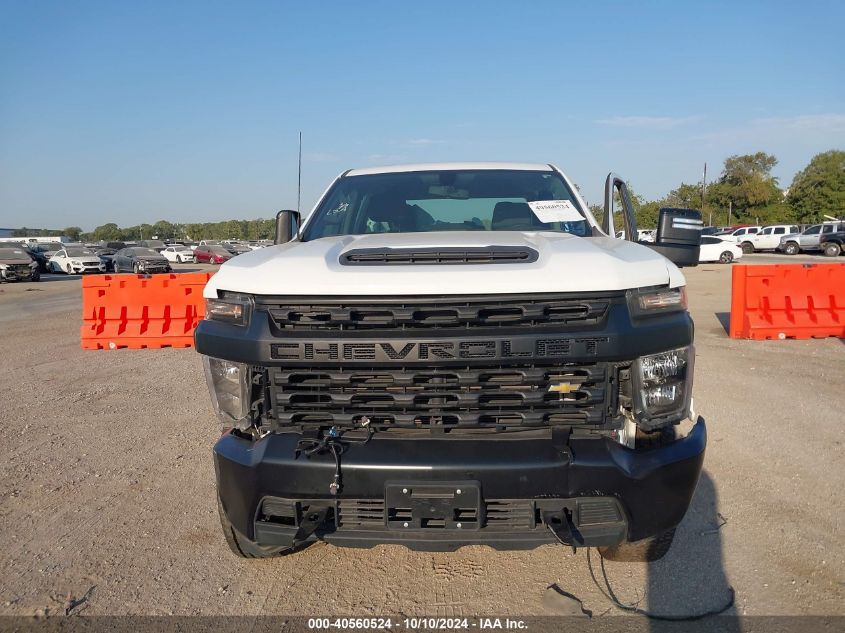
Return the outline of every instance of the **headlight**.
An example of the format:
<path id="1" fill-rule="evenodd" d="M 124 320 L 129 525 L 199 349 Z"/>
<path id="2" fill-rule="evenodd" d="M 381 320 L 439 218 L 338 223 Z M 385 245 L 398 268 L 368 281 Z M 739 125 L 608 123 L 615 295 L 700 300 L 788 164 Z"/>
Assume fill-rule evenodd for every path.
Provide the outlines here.
<path id="1" fill-rule="evenodd" d="M 82 264 L 79 261 L 73 260 L 72 259 L 71 264 L 75 266 L 79 266 Z"/>
<path id="2" fill-rule="evenodd" d="M 661 353 L 640 357 L 634 364 L 634 415 L 638 425 L 647 430 L 653 429 L 680 421 L 689 414 L 692 386 L 695 351 L 693 345 Z"/>
<path id="3" fill-rule="evenodd" d="M 687 310 L 687 299 L 685 287 L 663 288 L 641 289 L 632 290 L 628 292 L 628 302 L 632 317 L 640 317 Z"/>
<path id="4" fill-rule="evenodd" d="M 242 430 L 249 428 L 251 422 L 248 418 L 249 410 L 249 367 L 244 364 L 203 356 L 204 369 L 207 383 L 215 412 L 223 423 L 228 426 L 233 426 Z"/>
<path id="5" fill-rule="evenodd" d="M 254 299 L 249 295 L 245 295 L 237 293 L 231 293 L 222 298 L 212 299 L 206 299 L 205 306 L 205 318 L 211 320 L 215 320 L 241 326 L 247 326 L 250 321 Z"/>

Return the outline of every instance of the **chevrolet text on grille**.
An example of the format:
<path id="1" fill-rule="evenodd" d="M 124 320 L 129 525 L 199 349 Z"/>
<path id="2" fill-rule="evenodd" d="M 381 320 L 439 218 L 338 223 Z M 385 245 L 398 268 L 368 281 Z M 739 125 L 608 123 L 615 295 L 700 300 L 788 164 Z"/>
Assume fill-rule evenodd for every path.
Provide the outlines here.
<path id="1" fill-rule="evenodd" d="M 443 341 L 397 343 L 389 342 L 294 342 L 271 344 L 271 359 L 289 361 L 334 360 L 357 361 L 414 361 L 440 359 L 545 358 L 577 356 L 597 356 L 601 344 L 609 342 L 609 337 L 581 337 L 575 338 L 511 339 L 476 340 L 455 342 Z"/>

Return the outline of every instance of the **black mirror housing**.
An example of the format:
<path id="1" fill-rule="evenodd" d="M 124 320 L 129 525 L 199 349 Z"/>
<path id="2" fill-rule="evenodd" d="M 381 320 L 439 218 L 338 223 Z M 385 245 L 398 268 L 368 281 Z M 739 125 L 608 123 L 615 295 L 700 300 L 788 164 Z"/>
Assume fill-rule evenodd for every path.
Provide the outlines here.
<path id="1" fill-rule="evenodd" d="M 275 229 L 274 244 L 280 244 L 289 242 L 295 239 L 299 239 L 299 232 L 301 224 L 301 215 L 299 211 L 293 210 L 280 210 L 276 215 L 276 222 Z"/>
<path id="2" fill-rule="evenodd" d="M 655 242 L 643 244 L 662 254 L 679 267 L 688 266 L 694 266 L 698 264 L 703 223 L 700 212 L 692 209 L 670 208 L 660 208 L 659 213 L 658 225 Z"/>

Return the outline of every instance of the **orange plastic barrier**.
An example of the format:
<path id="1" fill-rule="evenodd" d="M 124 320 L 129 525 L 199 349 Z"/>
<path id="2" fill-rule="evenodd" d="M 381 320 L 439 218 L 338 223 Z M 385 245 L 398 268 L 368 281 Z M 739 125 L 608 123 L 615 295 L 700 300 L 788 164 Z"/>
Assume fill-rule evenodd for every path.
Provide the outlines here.
<path id="1" fill-rule="evenodd" d="M 787 264 L 783 265 L 738 265 L 733 268 L 730 331 L 731 338 L 765 339 L 845 337 L 845 264 Z"/>
<path id="2" fill-rule="evenodd" d="M 134 349 L 193 346 L 193 331 L 204 315 L 203 289 L 213 273 L 184 273 L 180 274 L 158 274 L 149 276 L 126 274 L 89 276 L 82 279 L 83 306 L 83 325 L 81 329 L 81 345 L 83 349 L 108 349 L 127 348 Z"/>

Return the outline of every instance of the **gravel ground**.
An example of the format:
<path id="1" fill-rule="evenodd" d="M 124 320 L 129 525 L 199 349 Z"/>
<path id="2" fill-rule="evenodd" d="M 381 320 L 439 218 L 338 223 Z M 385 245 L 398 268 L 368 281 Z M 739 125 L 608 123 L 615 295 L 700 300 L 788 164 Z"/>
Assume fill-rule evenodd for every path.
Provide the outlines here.
<path id="1" fill-rule="evenodd" d="M 87 599 L 76 610 L 93 614 L 507 615 L 546 614 L 541 598 L 551 582 L 582 599 L 594 613 L 617 613 L 591 580 L 585 551 L 547 545 L 531 552 L 499 552 L 475 545 L 453 553 L 414 553 L 396 545 L 349 551 L 320 543 L 287 559 L 245 561 L 232 557 L 224 543 L 217 518 L 211 450 L 219 429 L 211 411 L 199 358 L 192 350 L 84 351 L 79 348 L 80 292 L 79 278 L 54 275 L 37 284 L 0 285 L 0 327 L 2 331 L 4 369 L 0 374 L 0 407 L 5 421 L 0 431 L 0 614 L 50 614 L 63 612 L 67 596 Z M 697 325 L 696 408 L 708 421 L 709 444 L 702 481 L 669 555 L 657 564 L 607 563 L 607 573 L 619 598 L 660 613 L 688 613 L 720 606 L 734 586 L 737 614 L 845 614 L 845 540 L 843 530 L 842 388 L 845 383 L 845 347 L 840 339 L 759 342 L 730 340 L 724 332 L 729 308 L 730 266 L 705 265 L 687 271 L 691 309 Z M 773 257 L 753 255 L 743 261 L 769 262 Z"/>

